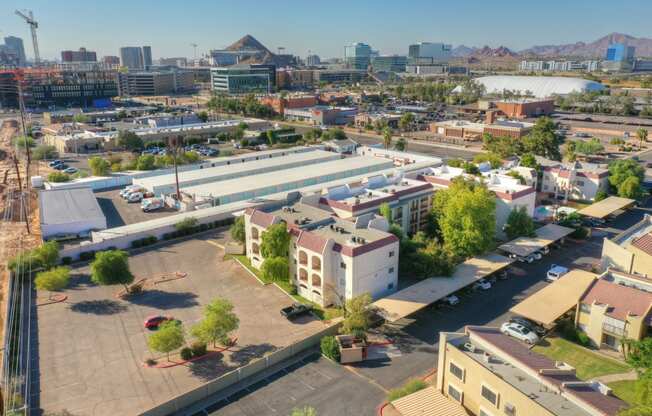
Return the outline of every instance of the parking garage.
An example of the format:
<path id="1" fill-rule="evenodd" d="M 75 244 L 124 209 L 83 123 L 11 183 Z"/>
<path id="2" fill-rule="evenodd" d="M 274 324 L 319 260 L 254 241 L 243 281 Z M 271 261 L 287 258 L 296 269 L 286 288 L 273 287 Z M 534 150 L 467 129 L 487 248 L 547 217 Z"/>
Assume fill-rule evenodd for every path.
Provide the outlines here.
<path id="1" fill-rule="evenodd" d="M 562 226 L 555 224 L 548 224 L 535 231 L 536 237 L 520 237 L 498 247 L 499 251 L 513 258 L 523 259 L 527 259 L 539 252 L 546 249 L 552 244 L 562 240 L 575 231 L 571 228 Z"/>

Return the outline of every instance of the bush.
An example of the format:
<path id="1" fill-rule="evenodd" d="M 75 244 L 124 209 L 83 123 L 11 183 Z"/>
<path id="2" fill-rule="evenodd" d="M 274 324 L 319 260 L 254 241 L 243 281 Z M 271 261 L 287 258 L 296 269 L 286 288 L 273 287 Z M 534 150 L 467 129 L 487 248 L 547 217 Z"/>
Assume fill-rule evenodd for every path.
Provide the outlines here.
<path id="1" fill-rule="evenodd" d="M 70 181 L 70 176 L 67 174 L 63 172 L 50 172 L 52 173 L 48 174 L 47 179 L 50 182 L 59 183 L 66 182 Z"/>
<path id="2" fill-rule="evenodd" d="M 96 252 L 94 251 L 90 251 L 86 252 L 83 252 L 79 254 L 79 257 L 81 261 L 86 261 L 93 260 L 95 257 Z"/>
<path id="3" fill-rule="evenodd" d="M 141 239 L 135 240 L 131 242 L 131 247 L 134 248 L 138 248 L 148 246 L 156 243 L 158 240 L 156 236 L 149 236 Z"/>
<path id="4" fill-rule="evenodd" d="M 180 355 L 182 360 L 190 360 L 193 356 L 193 354 L 191 348 L 187 347 L 183 347 L 180 351 Z"/>
<path id="5" fill-rule="evenodd" d="M 423 389 L 428 386 L 426 382 L 422 380 L 418 379 L 414 379 L 409 381 L 402 387 L 390 390 L 387 397 L 388 401 L 393 401 L 397 399 L 408 395 Z"/>
<path id="6" fill-rule="evenodd" d="M 591 347 L 591 342 L 587 334 L 580 330 L 575 327 L 574 323 L 570 320 L 567 319 L 560 322 L 557 327 L 557 331 L 561 336 L 569 341 L 576 343 L 585 347 Z"/>
<path id="7" fill-rule="evenodd" d="M 192 355 L 195 357 L 199 357 L 205 355 L 207 352 L 207 346 L 205 343 L 201 342 L 195 342 L 193 343 L 192 343 L 190 349 L 191 347 Z"/>
<path id="8" fill-rule="evenodd" d="M 48 270 L 56 265 L 59 259 L 59 244 L 55 241 L 49 241 L 34 249 L 20 252 L 19 254 L 9 260 L 8 265 L 9 269 L 14 272 L 27 270 L 36 271 L 40 269 Z"/>
<path id="9" fill-rule="evenodd" d="M 175 224 L 175 229 L 180 232 L 189 232 L 197 225 L 198 221 L 195 217 L 189 217 L 182 220 Z"/>
<path id="10" fill-rule="evenodd" d="M 144 362 L 149 366 L 153 366 L 157 364 L 157 361 L 151 358 L 149 358 Z"/>
<path id="11" fill-rule="evenodd" d="M 61 259 L 61 263 L 64 265 L 70 265 L 72 262 L 72 258 L 68 256 L 66 256 Z"/>
<path id="12" fill-rule="evenodd" d="M 37 160 L 54 159 L 58 157 L 58 153 L 55 147 L 50 145 L 38 145 L 32 152 L 32 159 Z"/>
<path id="13" fill-rule="evenodd" d="M 587 228 L 583 227 L 579 227 L 569 235 L 573 238 L 579 240 L 587 238 L 588 234 L 588 232 Z"/>
<path id="14" fill-rule="evenodd" d="M 288 259 L 284 257 L 273 257 L 271 258 L 266 258 L 263 263 L 261 267 L 261 271 L 263 278 L 267 281 L 289 281 L 289 268 Z"/>
<path id="15" fill-rule="evenodd" d="M 326 336 L 321 339 L 320 345 L 321 353 L 325 356 L 337 362 L 341 361 L 340 360 L 340 355 L 339 346 L 334 336 Z"/>

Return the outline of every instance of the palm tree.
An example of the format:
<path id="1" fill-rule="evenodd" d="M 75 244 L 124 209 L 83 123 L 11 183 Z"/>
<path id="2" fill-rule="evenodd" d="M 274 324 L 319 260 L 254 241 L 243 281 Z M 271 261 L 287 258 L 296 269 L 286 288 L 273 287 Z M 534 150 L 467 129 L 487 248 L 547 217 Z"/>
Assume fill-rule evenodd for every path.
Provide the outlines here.
<path id="1" fill-rule="evenodd" d="M 386 126 L 383 130 L 383 142 L 385 149 L 389 149 L 391 147 L 392 141 L 392 133 L 390 128 Z"/>
<path id="2" fill-rule="evenodd" d="M 642 147 L 642 143 L 647 141 L 648 131 L 644 128 L 640 128 L 636 131 L 636 135 L 639 140 L 639 149 L 640 151 Z"/>

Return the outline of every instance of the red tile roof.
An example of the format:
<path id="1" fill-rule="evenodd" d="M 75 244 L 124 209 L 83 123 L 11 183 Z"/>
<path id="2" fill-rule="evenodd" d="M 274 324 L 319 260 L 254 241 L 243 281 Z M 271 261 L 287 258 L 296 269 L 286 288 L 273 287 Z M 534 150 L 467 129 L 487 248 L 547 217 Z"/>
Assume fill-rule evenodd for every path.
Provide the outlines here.
<path id="1" fill-rule="evenodd" d="M 260 210 L 255 209 L 251 215 L 251 219 L 250 221 L 254 224 L 264 228 L 268 228 L 269 226 L 273 225 L 276 217 L 274 215 L 266 213 Z"/>
<path id="2" fill-rule="evenodd" d="M 297 242 L 297 246 L 302 247 L 317 253 L 323 253 L 326 246 L 328 240 L 308 231 L 302 231 L 299 236 Z"/>
<path id="3" fill-rule="evenodd" d="M 649 255 L 652 255 L 652 233 L 648 233 L 634 240 L 631 244 L 633 246 L 641 250 Z"/>
<path id="4" fill-rule="evenodd" d="M 610 282 L 603 279 L 597 279 L 582 298 L 580 302 L 591 305 L 595 302 L 608 305 L 607 315 L 620 320 L 625 320 L 628 314 L 633 314 L 639 316 L 644 316 L 648 321 L 650 317 L 648 312 L 652 303 L 652 294 L 644 291 Z"/>

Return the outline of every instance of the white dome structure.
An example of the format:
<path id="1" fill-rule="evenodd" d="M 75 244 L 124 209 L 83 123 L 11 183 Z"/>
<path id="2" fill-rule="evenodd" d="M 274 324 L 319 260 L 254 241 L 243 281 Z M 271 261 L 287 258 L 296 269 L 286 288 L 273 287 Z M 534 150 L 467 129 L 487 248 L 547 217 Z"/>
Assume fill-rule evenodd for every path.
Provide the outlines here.
<path id="1" fill-rule="evenodd" d="M 515 91 L 522 93 L 529 91 L 537 98 L 546 98 L 555 95 L 566 95 L 572 92 L 581 92 L 600 91 L 605 88 L 602 84 L 592 81 L 579 78 L 565 77 L 533 76 L 487 76 L 474 79 L 474 81 L 484 86 L 487 94 L 497 93 L 501 93 L 505 90 Z M 458 90 L 459 86 L 455 89 Z"/>

